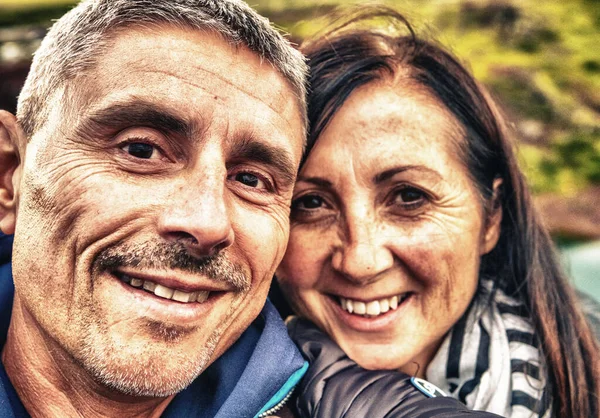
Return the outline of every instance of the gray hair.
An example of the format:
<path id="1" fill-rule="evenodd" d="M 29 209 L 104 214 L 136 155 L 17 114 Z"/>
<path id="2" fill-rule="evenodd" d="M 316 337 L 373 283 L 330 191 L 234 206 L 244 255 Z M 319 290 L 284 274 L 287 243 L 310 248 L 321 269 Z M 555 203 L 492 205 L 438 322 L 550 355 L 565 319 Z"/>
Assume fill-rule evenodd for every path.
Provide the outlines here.
<path id="1" fill-rule="evenodd" d="M 19 97 L 17 115 L 20 124 L 29 139 L 46 123 L 50 111 L 48 103 L 50 97 L 70 80 L 93 68 L 97 59 L 107 48 L 111 35 L 115 29 L 130 26 L 147 26 L 163 24 L 214 32 L 233 45 L 244 45 L 275 67 L 288 81 L 296 93 L 304 119 L 306 120 L 306 82 L 307 66 L 304 58 L 270 23 L 241 0 L 83 0 L 79 5 L 66 14 L 52 26 L 34 57 L 29 74 Z"/>

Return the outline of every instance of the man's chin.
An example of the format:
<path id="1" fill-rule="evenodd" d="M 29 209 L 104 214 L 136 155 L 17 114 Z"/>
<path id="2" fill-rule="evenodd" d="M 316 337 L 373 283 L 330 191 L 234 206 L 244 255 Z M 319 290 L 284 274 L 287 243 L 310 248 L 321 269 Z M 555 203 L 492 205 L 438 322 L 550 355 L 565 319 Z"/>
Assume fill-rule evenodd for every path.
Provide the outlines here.
<path id="1" fill-rule="evenodd" d="M 154 330 L 160 333 L 163 341 L 158 350 L 156 345 L 148 343 L 147 349 L 133 352 L 129 349 L 122 349 L 112 344 L 86 346 L 80 358 L 82 367 L 94 381 L 112 391 L 125 395 L 140 397 L 167 397 L 180 392 L 192 383 L 209 365 L 215 349 L 217 338 L 212 338 L 191 352 L 178 346 L 177 341 L 183 338 L 181 330 L 163 327 Z"/>
<path id="2" fill-rule="evenodd" d="M 170 396 L 179 393 L 191 384 L 199 374 L 203 371 L 203 367 L 189 365 L 197 368 L 189 370 L 180 369 L 170 370 L 163 368 L 156 370 L 156 368 L 135 367 L 119 368 L 115 369 L 111 368 L 89 370 L 92 374 L 96 382 L 110 390 L 125 395 L 139 397 L 146 397 L 161 398 Z"/>

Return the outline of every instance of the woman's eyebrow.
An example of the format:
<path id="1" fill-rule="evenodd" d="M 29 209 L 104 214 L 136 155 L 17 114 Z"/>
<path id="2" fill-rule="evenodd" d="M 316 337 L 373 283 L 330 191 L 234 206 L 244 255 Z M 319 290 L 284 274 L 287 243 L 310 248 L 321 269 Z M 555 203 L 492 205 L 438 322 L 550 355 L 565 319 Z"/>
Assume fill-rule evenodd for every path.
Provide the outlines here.
<path id="1" fill-rule="evenodd" d="M 437 171 L 425 166 L 421 165 L 405 165 L 391 168 L 384 171 L 375 175 L 372 180 L 374 184 L 379 184 L 384 182 L 390 179 L 397 174 L 408 171 L 416 171 L 420 172 L 425 175 L 436 178 L 438 180 L 443 179 L 443 176 Z"/>
<path id="2" fill-rule="evenodd" d="M 297 180 L 298 182 L 300 181 L 310 183 L 318 186 L 324 188 L 333 188 L 333 184 L 330 181 L 320 177 L 309 177 L 299 176 Z"/>

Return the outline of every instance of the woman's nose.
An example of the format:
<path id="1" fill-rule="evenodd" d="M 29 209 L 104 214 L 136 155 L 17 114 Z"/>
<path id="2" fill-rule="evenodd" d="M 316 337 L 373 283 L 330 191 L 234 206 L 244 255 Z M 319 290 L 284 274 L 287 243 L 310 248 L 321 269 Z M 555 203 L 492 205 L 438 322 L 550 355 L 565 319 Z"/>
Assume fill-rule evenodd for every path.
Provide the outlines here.
<path id="1" fill-rule="evenodd" d="M 343 239 L 341 244 L 334 253 L 332 257 L 332 267 L 339 272 L 347 279 L 356 283 L 363 284 L 368 284 L 377 280 L 382 274 L 393 266 L 394 262 L 394 256 L 390 249 L 387 245 L 385 237 L 380 232 L 377 223 L 373 220 L 362 217 L 347 228 L 346 239 Z"/>

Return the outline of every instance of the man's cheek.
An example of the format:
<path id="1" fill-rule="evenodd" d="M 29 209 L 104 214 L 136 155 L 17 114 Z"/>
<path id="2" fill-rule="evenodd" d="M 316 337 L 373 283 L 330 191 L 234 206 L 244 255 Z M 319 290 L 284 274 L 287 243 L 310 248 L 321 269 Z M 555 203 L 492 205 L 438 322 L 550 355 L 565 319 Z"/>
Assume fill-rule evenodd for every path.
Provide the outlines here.
<path id="1" fill-rule="evenodd" d="M 58 230 L 62 236 L 67 236 L 74 226 L 77 224 L 79 215 L 82 209 L 80 203 L 69 195 L 74 195 L 77 193 L 65 193 L 59 184 L 52 184 L 49 182 L 41 182 L 32 176 L 27 176 L 23 181 L 27 184 L 23 189 L 28 191 L 21 196 L 21 205 L 19 208 L 19 222 L 26 222 L 25 228 L 29 229 L 38 230 L 42 229 L 47 233 L 51 233 Z"/>
<path id="2" fill-rule="evenodd" d="M 271 215 L 272 229 L 271 233 L 273 234 L 273 242 L 276 246 L 272 263 L 269 268 L 274 271 L 280 263 L 285 253 L 288 243 L 290 231 L 289 214 L 286 207 L 277 207 Z"/>
<path id="3" fill-rule="evenodd" d="M 270 206 L 272 207 L 259 207 L 247 205 L 246 203 L 237 203 L 232 206 L 234 210 L 230 214 L 230 218 L 236 234 L 236 241 L 244 248 L 261 248 L 276 254 L 280 251 L 280 247 L 286 248 L 289 232 L 289 219 L 285 212 L 285 208 Z"/>

